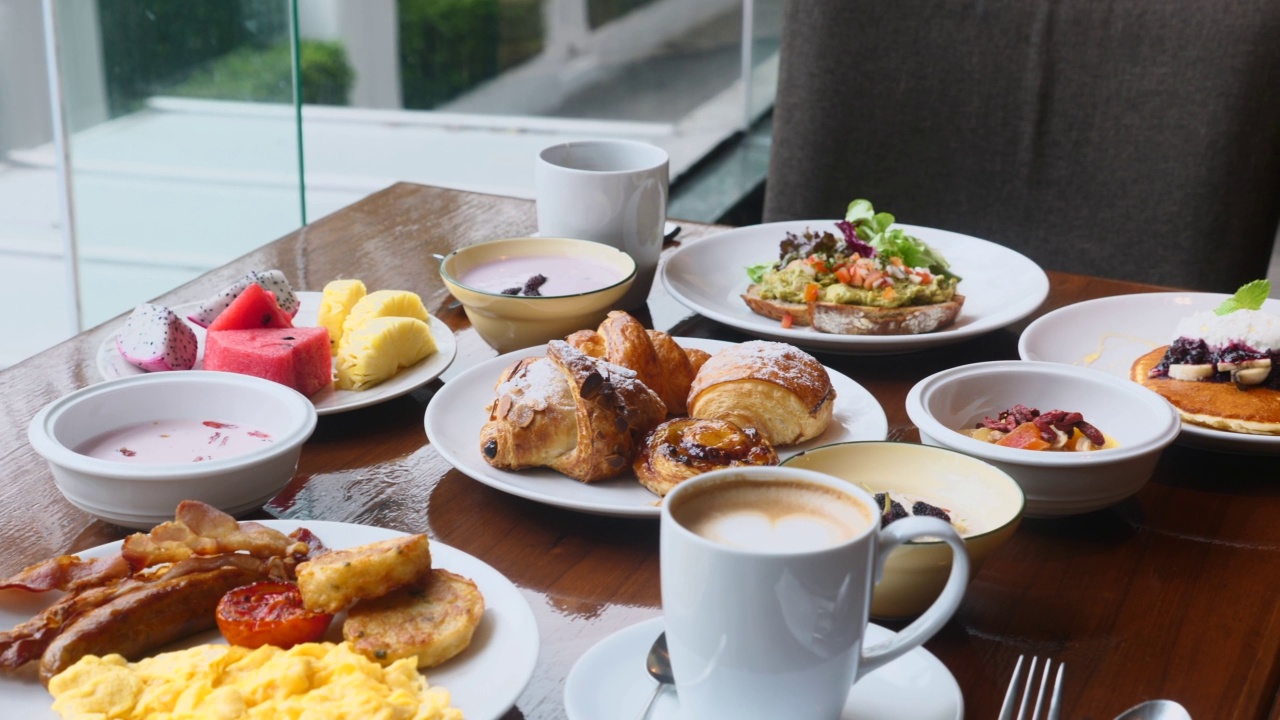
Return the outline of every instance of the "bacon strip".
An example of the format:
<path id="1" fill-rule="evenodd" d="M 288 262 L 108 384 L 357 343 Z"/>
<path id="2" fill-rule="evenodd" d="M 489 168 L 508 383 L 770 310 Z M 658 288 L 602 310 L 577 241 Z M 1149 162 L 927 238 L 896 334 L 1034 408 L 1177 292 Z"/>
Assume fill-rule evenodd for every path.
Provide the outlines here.
<path id="1" fill-rule="evenodd" d="M 156 526 L 149 534 L 137 533 L 126 538 L 121 552 L 135 570 L 162 562 L 174 562 L 195 555 L 210 555 L 239 552 L 246 552 L 257 557 L 283 557 L 306 554 L 308 550 L 305 544 L 293 539 L 281 532 L 253 522 L 238 522 L 231 516 L 205 503 L 187 500 L 178 505 L 175 520 Z"/>
<path id="2" fill-rule="evenodd" d="M 73 592 L 79 588 L 99 586 L 107 582 L 127 576 L 131 570 L 128 563 L 120 553 L 106 557 L 83 560 L 77 555 L 62 555 L 28 567 L 11 577 L 0 582 L 0 589 L 19 589 L 31 592 L 46 592 L 54 589 Z"/>

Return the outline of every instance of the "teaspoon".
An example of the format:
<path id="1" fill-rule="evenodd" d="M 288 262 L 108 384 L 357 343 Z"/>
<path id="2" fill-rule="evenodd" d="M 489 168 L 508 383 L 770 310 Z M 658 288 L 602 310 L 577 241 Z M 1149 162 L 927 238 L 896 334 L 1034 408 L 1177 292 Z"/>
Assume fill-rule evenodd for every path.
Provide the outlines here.
<path id="1" fill-rule="evenodd" d="M 646 661 L 646 668 L 649 674 L 656 680 L 658 684 L 641 714 L 638 716 L 639 720 L 647 720 L 653 707 L 655 701 L 666 687 L 674 682 L 666 641 L 665 632 L 657 637 L 650 649 Z"/>
<path id="2" fill-rule="evenodd" d="M 1192 720 L 1189 712 L 1177 702 L 1170 700 L 1150 700 L 1137 705 L 1120 714 L 1115 720 Z"/>

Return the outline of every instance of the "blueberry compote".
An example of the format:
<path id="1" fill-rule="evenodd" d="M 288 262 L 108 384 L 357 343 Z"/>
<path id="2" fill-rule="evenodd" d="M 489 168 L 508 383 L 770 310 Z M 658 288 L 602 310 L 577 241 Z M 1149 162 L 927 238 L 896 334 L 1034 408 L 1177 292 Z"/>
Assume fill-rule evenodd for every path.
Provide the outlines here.
<path id="1" fill-rule="evenodd" d="M 1233 343 L 1223 348 L 1213 349 L 1202 339 L 1180 337 L 1171 344 L 1162 359 L 1148 374 L 1152 377 L 1167 377 L 1170 364 L 1196 365 L 1226 363 L 1238 364 L 1249 360 L 1270 359 L 1274 368 L 1280 364 L 1280 351 L 1260 351 L 1241 343 Z M 1231 373 L 1227 371 L 1219 371 L 1201 381 L 1208 382 L 1232 382 Z M 1261 386 L 1280 390 L 1280 373 L 1271 372 Z"/>

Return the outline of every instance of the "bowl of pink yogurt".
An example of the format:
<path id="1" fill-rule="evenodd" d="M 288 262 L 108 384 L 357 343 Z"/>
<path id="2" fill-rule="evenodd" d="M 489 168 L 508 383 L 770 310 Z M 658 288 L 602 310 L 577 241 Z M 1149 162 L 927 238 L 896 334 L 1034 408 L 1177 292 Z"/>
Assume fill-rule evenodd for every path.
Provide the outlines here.
<path id="1" fill-rule="evenodd" d="M 488 344 L 503 353 L 545 343 L 582 329 L 594 328 L 628 291 L 636 277 L 636 262 L 627 253 L 602 243 L 566 238 L 524 237 L 494 240 L 461 248 L 444 257 L 440 266 L 441 277 L 452 295 L 461 303 L 473 327 Z"/>
<path id="2" fill-rule="evenodd" d="M 27 428 L 30 444 L 49 463 L 55 484 L 70 503 L 99 518 L 126 527 L 146 529 L 172 518 L 181 500 L 201 500 L 235 516 L 259 508 L 285 487 L 295 474 L 302 447 L 318 424 L 312 401 L 287 386 L 242 374 L 201 371 L 151 373 L 111 380 L 77 390 L 43 407 Z"/>

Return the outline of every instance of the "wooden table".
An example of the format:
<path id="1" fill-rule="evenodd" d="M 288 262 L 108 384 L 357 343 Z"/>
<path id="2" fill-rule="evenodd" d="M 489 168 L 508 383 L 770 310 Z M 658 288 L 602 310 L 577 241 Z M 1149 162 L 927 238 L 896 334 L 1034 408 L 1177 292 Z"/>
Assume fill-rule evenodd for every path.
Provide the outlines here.
<path id="1" fill-rule="evenodd" d="M 1140 699 L 1166 697 L 1180 700 L 1198 720 L 1239 718 L 1280 720 L 1280 459 L 1211 453 L 1175 446 L 1166 451 L 1153 479 L 1138 495 L 1107 510 L 1069 519 L 1025 521 L 1010 542 L 996 552 L 973 581 L 958 615 L 927 646 L 952 671 L 964 693 L 967 718 L 993 719 L 1018 654 L 1033 654 L 1066 661 L 1065 717 L 1107 720 Z M 582 653 L 615 630 L 660 614 L 657 522 L 598 517 L 554 508 L 496 491 L 451 468 L 428 442 L 421 419 L 439 381 L 414 393 L 371 408 L 321 418 L 292 484 L 263 511 L 281 517 L 334 520 L 423 532 L 489 562 L 519 587 L 535 612 L 542 643 L 537 672 L 506 720 L 562 718 L 564 678 Z M 459 355 L 443 382 L 495 353 L 469 328 L 463 312 L 452 308 L 431 255 L 490 238 L 527 234 L 537 226 L 531 202 L 400 183 L 303 228 L 159 298 L 164 304 L 188 303 L 210 294 L 250 269 L 281 268 L 298 289 L 316 290 L 337 277 L 359 277 L 372 288 L 412 289 L 457 332 Z M 27 444 L 26 427 L 38 408 L 68 392 L 98 381 L 94 352 L 119 326 L 119 317 L 0 373 L 0 459 L 0 574 L 6 575 L 40 559 L 121 538 L 125 530 L 95 520 L 66 503 L 54 486 L 45 463 Z M 919 439 L 904 410 L 905 393 L 920 378 L 953 365 L 1016 357 L 1016 340 L 1026 322 L 958 345 L 899 357 L 819 357 L 873 391 L 888 415 L 891 439 Z M 682 309 L 658 287 L 650 298 L 651 322 L 675 334 L 737 341 L 747 337 Z M 1091 298 L 1150 290 L 1149 286 L 1050 272 L 1051 293 L 1039 313 Z M 683 222 L 682 241 L 713 233 L 716 227 Z"/>

